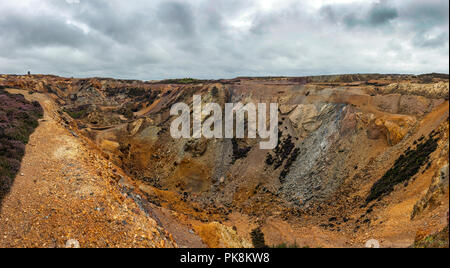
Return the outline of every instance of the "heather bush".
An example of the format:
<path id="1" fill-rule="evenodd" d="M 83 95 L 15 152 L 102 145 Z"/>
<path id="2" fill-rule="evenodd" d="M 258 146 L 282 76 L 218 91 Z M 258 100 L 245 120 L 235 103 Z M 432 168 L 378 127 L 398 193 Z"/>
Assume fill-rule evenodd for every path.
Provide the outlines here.
<path id="1" fill-rule="evenodd" d="M 252 239 L 252 241 L 254 248 L 260 249 L 263 248 L 268 248 L 268 247 L 265 242 L 265 239 L 264 234 L 261 229 L 261 228 L 257 227 L 259 228 L 253 229 L 250 235 Z"/>
<path id="2" fill-rule="evenodd" d="M 43 111 L 38 102 L 29 102 L 21 95 L 17 95 L 9 94 L 0 88 L 0 205 L 5 195 L 9 192 L 15 177 L 20 169 L 21 161 L 25 153 L 25 146 L 28 142 L 31 134 L 38 125 L 38 119 L 43 116 Z"/>
<path id="3" fill-rule="evenodd" d="M 395 186 L 402 183 L 406 183 L 416 175 L 425 164 L 429 162 L 430 156 L 438 147 L 438 143 L 439 138 L 434 136 L 438 134 L 433 131 L 431 136 L 427 139 L 423 136 L 415 143 L 417 144 L 416 149 L 410 148 L 402 155 L 397 159 L 393 167 L 385 173 L 385 175 L 372 186 L 370 193 L 366 200 L 367 204 L 372 201 L 379 199 L 393 192 Z"/>

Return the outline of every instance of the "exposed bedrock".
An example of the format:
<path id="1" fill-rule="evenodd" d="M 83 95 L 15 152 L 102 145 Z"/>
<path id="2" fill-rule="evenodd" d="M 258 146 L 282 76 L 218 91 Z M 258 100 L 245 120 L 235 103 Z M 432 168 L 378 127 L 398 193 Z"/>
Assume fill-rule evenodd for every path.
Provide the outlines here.
<path id="1" fill-rule="evenodd" d="M 95 78 L 91 79 L 69 79 L 50 76 L 1 76 L 0 83 L 3 87 L 20 88 L 48 94 L 61 106 L 61 113 L 72 118 L 80 133 L 90 138 L 112 162 L 122 167 L 139 182 L 159 190 L 169 192 L 183 199 L 197 202 L 206 208 L 211 207 L 225 211 L 236 210 L 257 215 L 269 213 L 282 207 L 307 207 L 331 198 L 340 188 L 352 182 L 367 190 L 393 163 L 386 161 L 377 172 L 370 173 L 379 159 L 396 159 L 398 152 L 403 151 L 418 133 L 424 133 L 424 122 L 433 122 L 434 129 L 445 120 L 445 116 L 436 117 L 448 103 L 448 77 L 433 74 L 428 76 L 386 75 L 358 75 L 293 78 L 243 78 L 215 81 L 195 81 L 189 84 L 178 84 L 174 81 L 158 82 L 127 81 Z M 170 109 L 176 102 L 183 102 L 192 107 L 192 95 L 201 95 L 203 103 L 215 102 L 223 107 L 226 102 L 259 103 L 279 103 L 279 144 L 274 150 L 259 150 L 259 139 L 173 139 L 170 134 L 170 126 L 175 117 L 170 115 Z"/>

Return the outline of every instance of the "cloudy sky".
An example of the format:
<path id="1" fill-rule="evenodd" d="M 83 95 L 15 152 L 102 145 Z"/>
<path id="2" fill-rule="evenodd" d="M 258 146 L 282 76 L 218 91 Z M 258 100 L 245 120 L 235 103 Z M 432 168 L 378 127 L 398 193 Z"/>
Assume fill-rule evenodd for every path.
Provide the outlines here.
<path id="1" fill-rule="evenodd" d="M 57 74 L 62 76 L 87 77 L 97 76 L 148 80 L 181 77 L 210 78 L 229 78 L 239 76 L 291 76 L 350 73 L 408 73 L 449 72 L 449 0 L 443 0 L 300 0 L 126 0 L 28 0 L 12 1 L 0 0 L 0 73 L 24 73 L 29 70 L 33 73 Z"/>

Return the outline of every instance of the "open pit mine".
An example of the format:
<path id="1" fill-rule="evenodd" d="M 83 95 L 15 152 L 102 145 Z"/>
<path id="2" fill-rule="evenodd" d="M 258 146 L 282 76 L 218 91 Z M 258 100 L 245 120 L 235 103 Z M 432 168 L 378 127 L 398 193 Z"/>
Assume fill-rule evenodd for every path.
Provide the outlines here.
<path id="1" fill-rule="evenodd" d="M 192 247 L 197 248 L 326 247 L 359 248 L 374 240 L 382 247 L 448 247 L 449 173 L 449 76 L 440 74 L 406 75 L 355 74 L 327 76 L 254 78 L 250 77 L 222 80 L 176 79 L 150 82 L 101 78 L 78 79 L 44 75 L 0 75 L 0 247 Z M 173 138 L 170 133 L 171 123 L 178 117 L 171 114 L 171 107 L 177 103 L 185 103 L 192 108 L 195 95 L 200 96 L 202 104 L 216 103 L 225 111 L 225 103 L 278 104 L 278 144 L 272 149 L 260 149 L 261 138 Z M 202 123 L 209 117 L 201 116 Z"/>

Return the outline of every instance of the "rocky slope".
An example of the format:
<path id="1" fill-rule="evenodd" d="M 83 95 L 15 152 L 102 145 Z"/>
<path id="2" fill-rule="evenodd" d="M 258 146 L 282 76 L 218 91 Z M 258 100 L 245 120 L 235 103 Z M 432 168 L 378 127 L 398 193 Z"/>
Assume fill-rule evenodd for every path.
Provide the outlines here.
<path id="1" fill-rule="evenodd" d="M 116 179 L 127 176 L 114 168 L 88 140 L 78 136 L 73 132 L 65 128 L 57 112 L 58 106 L 44 94 L 36 93 L 30 95 L 26 90 L 8 89 L 10 95 L 24 101 L 23 94 L 27 100 L 41 103 L 44 110 L 44 116 L 35 132 L 28 138 L 29 142 L 25 148 L 25 154 L 16 178 L 9 188 L 0 208 L 0 247 L 152 247 L 172 247 L 176 246 L 169 234 L 131 197 L 116 186 Z"/>
<path id="2" fill-rule="evenodd" d="M 132 179 L 120 178 L 114 184 L 155 218 L 159 226 L 170 232 L 179 246 L 250 247 L 252 239 L 250 233 L 257 228 L 262 229 L 267 245 L 290 244 L 326 247 L 361 247 L 368 239 L 378 239 L 385 247 L 404 247 L 412 245 L 418 233 L 432 234 L 441 230 L 447 225 L 448 197 L 448 75 L 431 74 L 418 76 L 373 74 L 290 78 L 238 78 L 230 80 L 202 81 L 186 79 L 155 82 L 129 81 L 96 78 L 88 79 L 73 79 L 50 76 L 0 76 L 0 86 L 40 93 L 55 103 L 60 124 L 75 135 L 91 142 L 106 161 Z M 204 103 L 279 103 L 279 145 L 273 150 L 260 150 L 258 139 L 173 139 L 170 135 L 170 108 L 174 103 L 183 102 L 192 105 L 193 94 L 201 95 Z M 111 172 L 107 165 L 102 172 Z"/>

